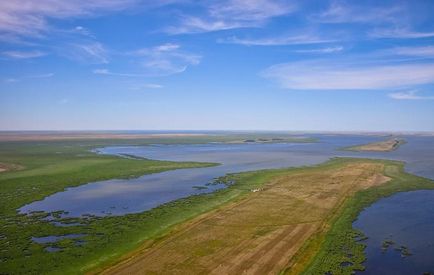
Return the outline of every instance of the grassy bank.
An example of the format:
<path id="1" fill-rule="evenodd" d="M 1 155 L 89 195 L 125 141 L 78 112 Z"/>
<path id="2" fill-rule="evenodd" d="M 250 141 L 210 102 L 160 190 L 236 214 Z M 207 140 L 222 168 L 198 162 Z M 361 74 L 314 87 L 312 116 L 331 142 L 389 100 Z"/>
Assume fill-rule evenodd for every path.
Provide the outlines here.
<path id="1" fill-rule="evenodd" d="M 352 197 L 345 201 L 344 205 L 340 210 L 329 217 L 328 221 L 323 230 L 310 240 L 298 254 L 295 260 L 297 264 L 294 268 L 285 270 L 284 274 L 352 274 L 356 270 L 364 270 L 363 263 L 365 261 L 364 244 L 356 241 L 364 238 L 362 232 L 352 229 L 352 224 L 362 210 L 376 201 L 382 198 L 389 196 L 398 192 L 410 191 L 424 189 L 434 189 L 434 182 L 430 180 L 423 178 L 404 172 L 404 164 L 400 162 L 388 161 L 380 161 L 386 164 L 384 174 L 392 179 L 386 184 L 358 192 Z M 346 263 L 344 267 L 341 263 Z"/>

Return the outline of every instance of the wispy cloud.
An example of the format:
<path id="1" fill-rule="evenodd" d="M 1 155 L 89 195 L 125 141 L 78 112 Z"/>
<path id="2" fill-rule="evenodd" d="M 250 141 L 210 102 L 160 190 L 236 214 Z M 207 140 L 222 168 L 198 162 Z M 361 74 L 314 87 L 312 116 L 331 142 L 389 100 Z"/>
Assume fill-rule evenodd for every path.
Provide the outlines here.
<path id="1" fill-rule="evenodd" d="M 123 55 L 132 58 L 130 64 L 133 64 L 135 68 L 131 69 L 132 72 L 124 73 L 126 72 L 114 72 L 106 68 L 102 68 L 93 70 L 94 74 L 128 77 L 154 77 L 171 75 L 183 72 L 190 66 L 199 64 L 202 57 L 199 55 L 189 53 L 182 50 L 180 45 L 171 43 L 167 43 L 156 46 L 147 48 L 143 48 L 129 52 Z"/>
<path id="2" fill-rule="evenodd" d="M 137 74 L 125 73 L 113 72 L 107 69 L 95 69 L 92 71 L 94 74 L 105 75 L 117 76 L 128 77 L 144 77 L 147 75 L 141 74 Z"/>
<path id="3" fill-rule="evenodd" d="M 76 60 L 80 62 L 94 64 L 105 64 L 109 63 L 109 53 L 105 46 L 99 42 L 93 41 L 83 41 L 79 43 L 75 43 L 67 44 L 63 47 L 57 49 L 58 53 L 70 59 Z"/>
<path id="4" fill-rule="evenodd" d="M 396 47 L 386 51 L 392 54 L 408 56 L 421 57 L 430 58 L 434 58 L 434 46 L 417 46 L 413 47 Z"/>
<path id="5" fill-rule="evenodd" d="M 297 50 L 294 52 L 301 53 L 305 53 L 322 54 L 333 53 L 340 52 L 344 50 L 344 47 L 342 46 L 337 46 L 333 47 L 329 47 L 314 49 L 309 49 Z"/>
<path id="6" fill-rule="evenodd" d="M 414 64 L 380 65 L 361 65 L 349 63 L 340 63 L 335 60 L 314 60 L 298 62 L 279 64 L 273 66 L 265 70 L 262 74 L 264 77 L 275 80 L 283 87 L 288 89 L 303 90 L 338 90 L 381 89 L 396 88 L 430 83 L 434 83 L 434 64 L 428 64 L 424 63 Z"/>
<path id="7" fill-rule="evenodd" d="M 4 79 L 4 82 L 9 83 L 14 83 L 19 81 L 19 79 L 15 78 L 8 78 Z"/>
<path id="8" fill-rule="evenodd" d="M 425 38 L 434 37 L 434 31 L 432 32 L 421 32 L 410 30 L 407 28 L 388 28 L 386 29 L 376 29 L 370 32 L 369 36 L 373 38 L 387 38 L 408 39 L 412 39 Z"/>
<path id="9" fill-rule="evenodd" d="M 50 78 L 54 76 L 54 73 L 44 73 L 40 74 L 36 74 L 23 76 L 20 77 L 8 78 L 4 80 L 5 82 L 10 83 L 20 82 L 21 80 L 28 79 L 35 79 L 46 78 Z"/>
<path id="10" fill-rule="evenodd" d="M 58 104 L 63 105 L 68 104 L 69 103 L 69 99 L 67 98 L 63 98 L 59 100 L 58 103 Z"/>
<path id="11" fill-rule="evenodd" d="M 42 74 L 38 74 L 32 75 L 27 76 L 27 78 L 49 78 L 54 76 L 54 73 L 46 73 Z"/>
<path id="12" fill-rule="evenodd" d="M 403 12 L 403 7 L 397 5 L 393 6 L 363 6 L 363 2 L 361 1 L 356 4 L 349 5 L 349 4 L 342 1 L 332 1 L 328 9 L 320 13 L 314 15 L 310 17 L 311 20 L 323 23 L 354 23 L 381 24 L 385 22 L 396 22 L 403 19 L 396 16 L 397 14 Z"/>
<path id="13" fill-rule="evenodd" d="M 293 35 L 276 37 L 262 38 L 251 39 L 249 38 L 239 38 L 234 36 L 224 39 L 219 39 L 218 41 L 219 43 L 238 44 L 248 46 L 270 46 L 293 45 L 312 44 L 327 43 L 335 41 L 331 39 L 325 39 L 315 35 L 305 34 L 299 34 L 297 35 Z"/>
<path id="14" fill-rule="evenodd" d="M 434 100 L 434 96 L 424 96 L 418 95 L 418 91 L 416 90 L 412 90 L 408 91 L 391 93 L 388 96 L 393 99 L 402 100 Z"/>
<path id="15" fill-rule="evenodd" d="M 172 34 L 193 33 L 209 32 L 239 28 L 254 27 L 260 26 L 267 22 L 268 19 L 275 17 L 284 15 L 293 12 L 295 8 L 294 4 L 291 4 L 286 1 L 274 0 L 228 0 L 224 1 L 216 1 L 205 3 L 205 11 L 202 16 L 182 15 L 180 23 L 175 26 L 169 27 L 166 31 Z"/>
<path id="16" fill-rule="evenodd" d="M 72 1 L 64 0 L 21 0 L 19 1 L 0 1 L 0 34 L 10 33 L 18 35 L 37 36 L 51 28 L 48 22 L 49 18 L 67 18 L 79 16 L 88 16 L 100 12 L 121 10 L 132 6 L 136 4 L 137 0 L 94 0 L 90 1 L 84 0 L 76 0 Z"/>
<path id="17" fill-rule="evenodd" d="M 146 84 L 139 85 L 132 87 L 131 86 L 131 90 L 142 90 L 157 89 L 161 89 L 165 86 L 159 84 L 151 83 L 144 83 Z"/>
<path id="18" fill-rule="evenodd" d="M 33 50 L 31 51 L 4 51 L 0 54 L 2 55 L 9 58 L 16 59 L 25 59 L 41 57 L 47 55 L 47 53 L 40 51 Z"/>
<path id="19" fill-rule="evenodd" d="M 130 54 L 138 58 L 139 58 L 139 62 L 147 75 L 155 76 L 169 75 L 184 72 L 190 65 L 196 65 L 200 63 L 202 57 L 199 55 L 188 53 L 181 50 L 178 44 L 167 43 L 161 45 L 149 48 L 144 48 L 131 52 Z"/>

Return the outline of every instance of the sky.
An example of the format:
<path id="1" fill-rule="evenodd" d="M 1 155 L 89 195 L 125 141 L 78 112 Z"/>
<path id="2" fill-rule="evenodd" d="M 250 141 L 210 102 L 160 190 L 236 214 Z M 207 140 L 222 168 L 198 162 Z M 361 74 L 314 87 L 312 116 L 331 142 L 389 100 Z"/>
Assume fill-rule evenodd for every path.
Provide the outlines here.
<path id="1" fill-rule="evenodd" d="M 274 0 L 205 0 L 201 1 L 179 0 L 10 0 L 0 2 L 0 130 L 276 130 L 319 131 L 434 131 L 434 0 L 387 1 L 301 0 L 296 1 Z"/>

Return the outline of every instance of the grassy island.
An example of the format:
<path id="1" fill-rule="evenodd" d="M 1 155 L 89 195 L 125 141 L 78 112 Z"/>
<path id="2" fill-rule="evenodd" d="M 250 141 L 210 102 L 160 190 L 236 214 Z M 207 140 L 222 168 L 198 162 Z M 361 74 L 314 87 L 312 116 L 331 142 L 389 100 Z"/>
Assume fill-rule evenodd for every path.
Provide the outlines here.
<path id="1" fill-rule="evenodd" d="M 383 141 L 360 145 L 344 148 L 345 150 L 352 151 L 360 151 L 379 152 L 388 152 L 393 151 L 397 149 L 402 145 L 406 143 L 404 139 L 396 138 L 392 138 L 394 139 L 390 139 Z"/>

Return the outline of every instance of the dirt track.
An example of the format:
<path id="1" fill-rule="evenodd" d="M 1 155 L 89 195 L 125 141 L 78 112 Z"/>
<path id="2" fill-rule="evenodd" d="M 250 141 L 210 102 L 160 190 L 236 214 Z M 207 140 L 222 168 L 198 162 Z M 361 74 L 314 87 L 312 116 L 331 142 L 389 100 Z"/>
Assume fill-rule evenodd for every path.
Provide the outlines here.
<path id="1" fill-rule="evenodd" d="M 371 162 L 347 164 L 341 167 L 315 168 L 291 173 L 267 183 L 262 191 L 253 193 L 241 201 L 227 205 L 216 211 L 201 216 L 182 226 L 178 230 L 149 247 L 143 249 L 132 257 L 105 271 L 106 274 L 270 274 L 275 274 L 288 265 L 291 259 L 309 237 L 319 230 L 324 230 L 324 223 L 327 217 L 340 206 L 347 197 L 358 190 L 386 182 L 389 179 L 382 175 L 383 165 Z"/>

